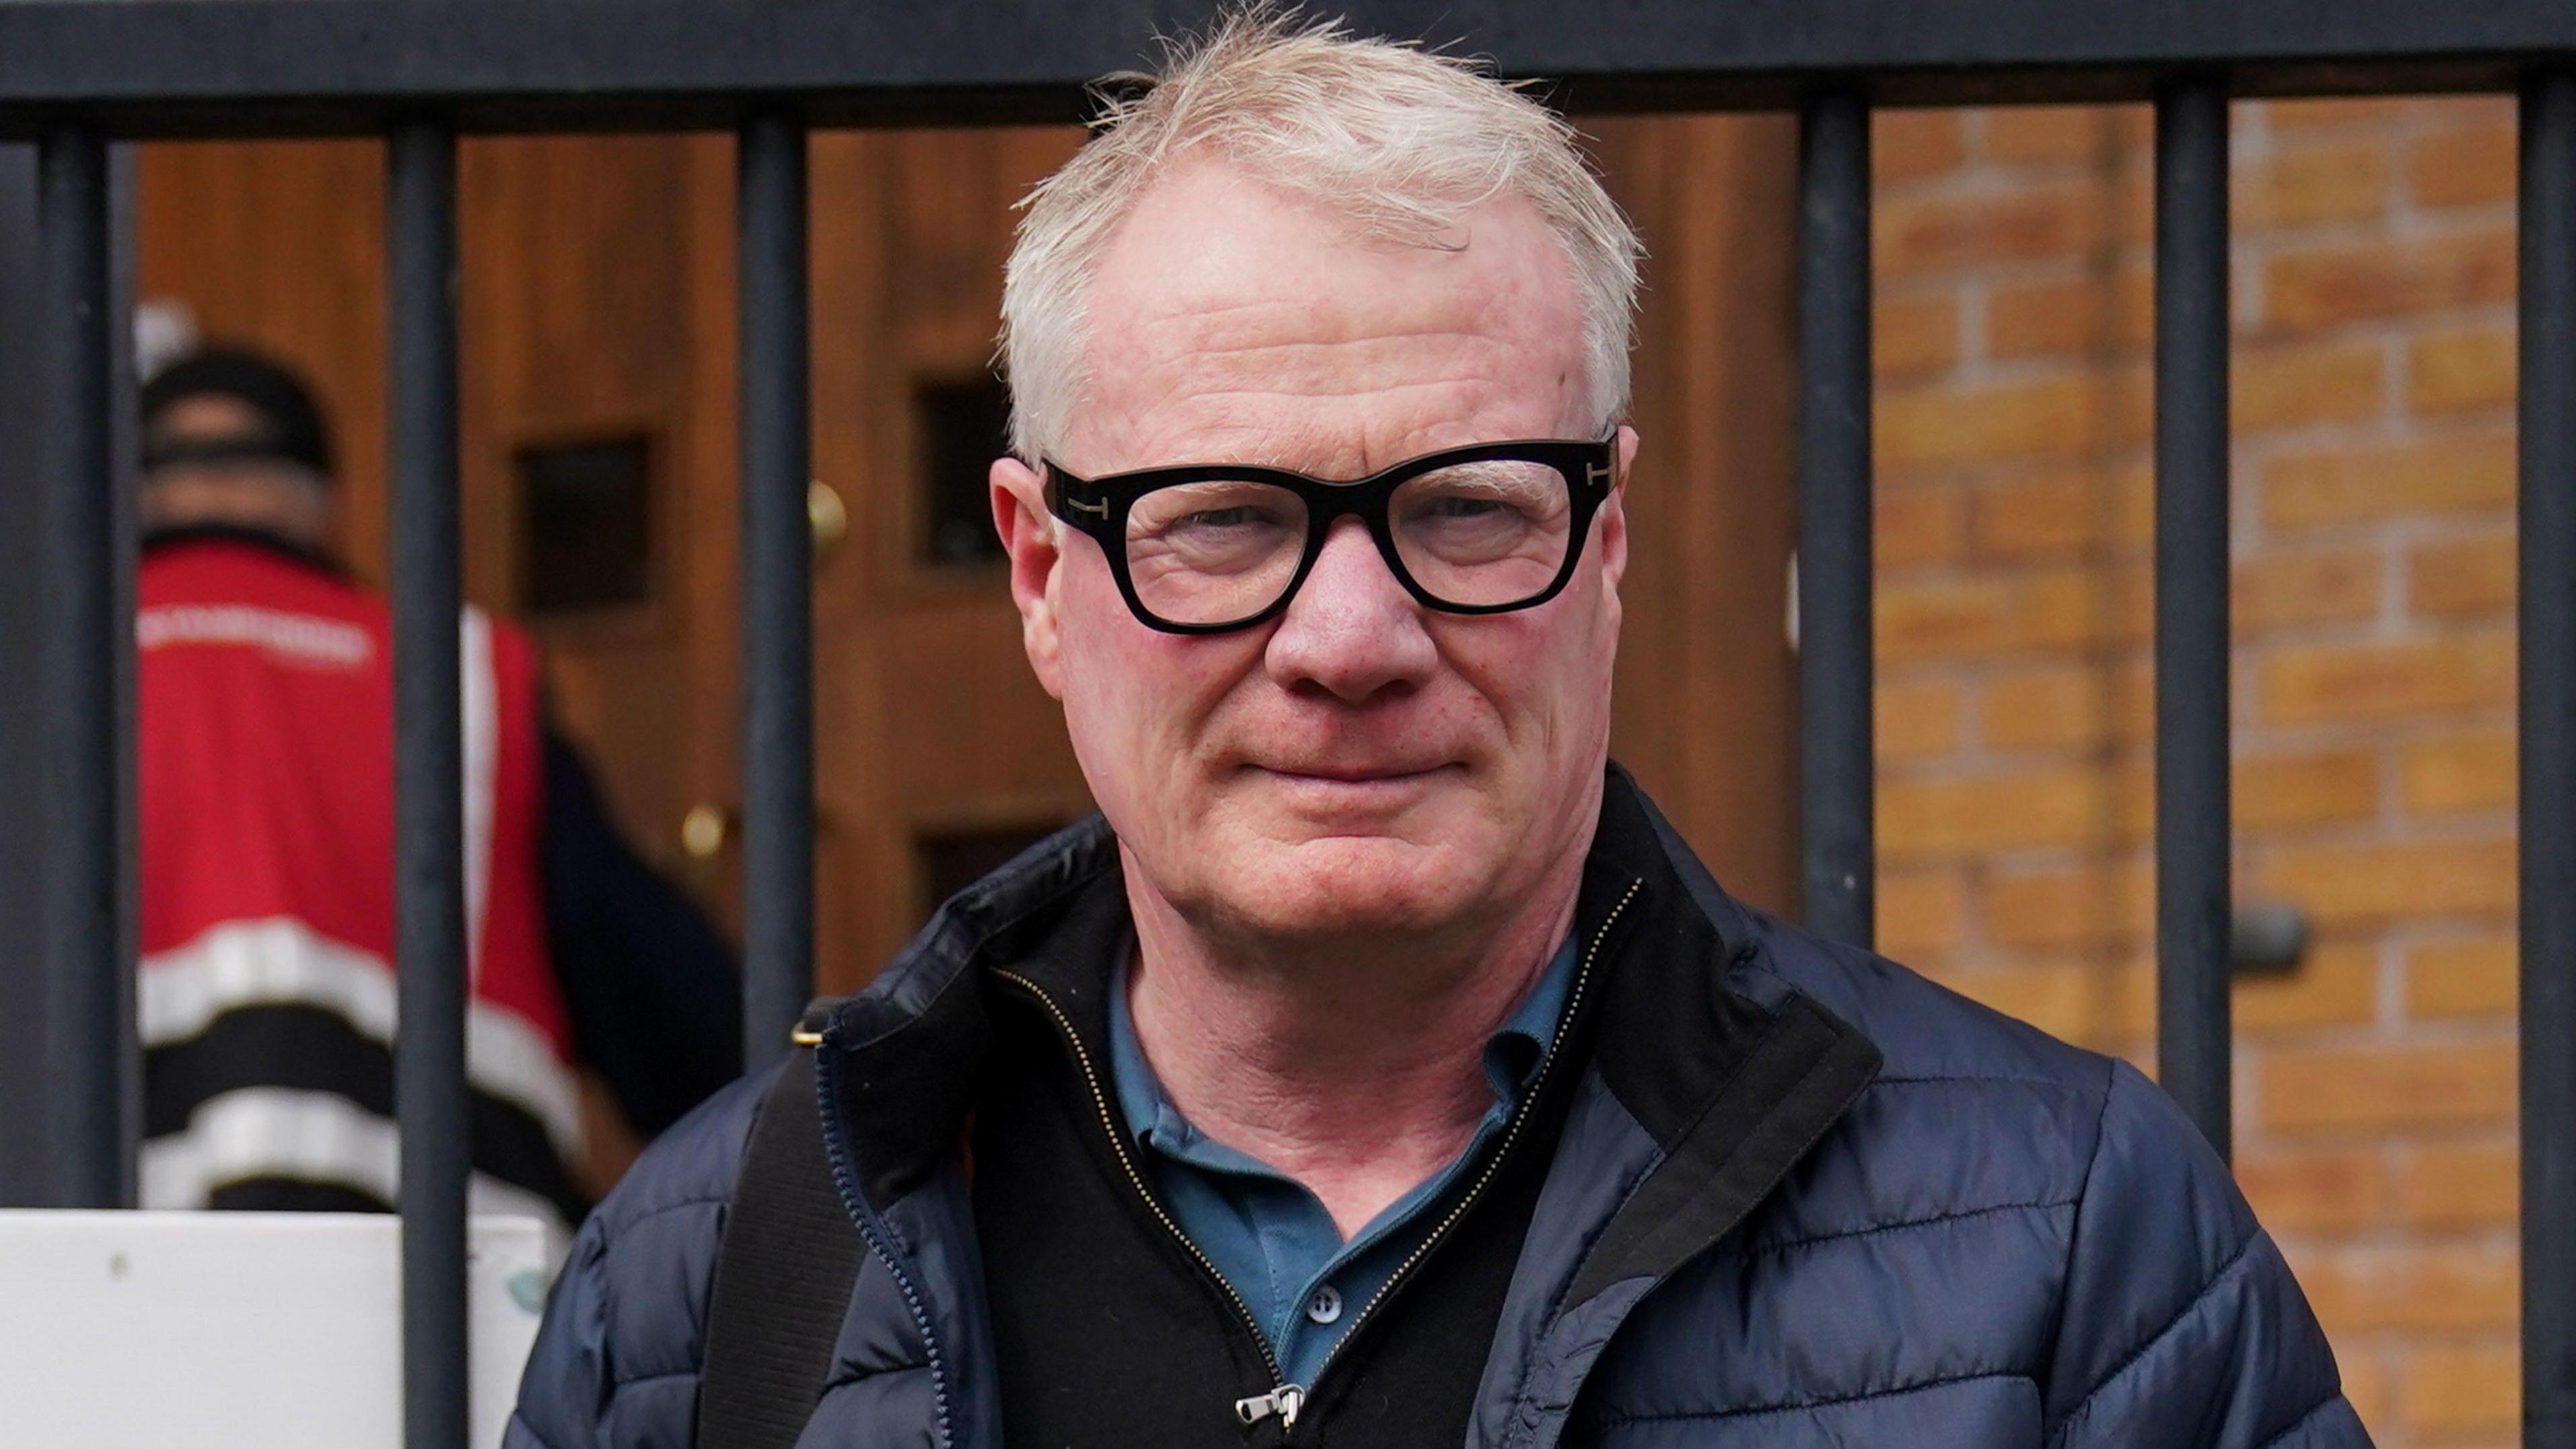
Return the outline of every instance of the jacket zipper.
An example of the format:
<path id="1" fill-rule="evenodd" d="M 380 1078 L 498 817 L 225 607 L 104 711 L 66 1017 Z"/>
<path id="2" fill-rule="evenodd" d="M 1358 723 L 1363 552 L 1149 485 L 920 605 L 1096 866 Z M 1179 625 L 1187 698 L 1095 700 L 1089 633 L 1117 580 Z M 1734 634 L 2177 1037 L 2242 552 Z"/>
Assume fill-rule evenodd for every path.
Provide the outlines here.
<path id="1" fill-rule="evenodd" d="M 1457 1200 L 1439 1222 L 1375 1291 L 1319 1364 L 1313 1379 L 1319 1383 L 1380 1308 L 1483 1196 L 1511 1152 L 1535 1104 L 1544 1097 L 1564 1038 L 1564 1024 L 1572 1021 L 1582 1005 L 1602 944 L 1642 884 L 1632 880 L 1589 942 L 1553 1035 L 1530 1085 L 1506 1125 L 1504 1136 L 1467 1192 Z"/>
<path id="2" fill-rule="evenodd" d="M 1132 1186 L 1159 1222 L 1221 1288 L 1250 1332 L 1275 1385 L 1269 1392 L 1235 1401 L 1238 1420 L 1249 1427 L 1277 1415 L 1284 1433 L 1293 1429 L 1311 1388 L 1289 1383 L 1254 1314 L 1214 1264 L 1179 1227 L 1149 1190 L 1118 1127 L 1097 1072 L 1068 1015 L 1033 980 L 1005 969 L 995 973 L 1023 988 L 1053 1016 L 1063 1037 L 1071 1044 L 1116 1153 Z M 1315 1379 L 1318 1383 L 1379 1308 L 1485 1193 L 1524 1127 L 1532 1104 L 1541 1098 L 1560 1051 L 1562 1029 L 1552 1036 L 1530 1087 L 1506 1125 L 1505 1135 L 1472 1186 L 1372 1295 L 1318 1366 Z M 1572 1021 L 1583 1001 L 1602 943 L 1639 889 L 1633 880 L 1589 942 L 1559 1022 Z"/>
<path id="3" fill-rule="evenodd" d="M 815 1047 L 818 1106 L 830 1170 L 843 1205 L 869 1247 L 892 1276 L 921 1334 L 933 1386 L 938 1444 L 953 1446 L 952 1412 L 946 1369 L 925 1301 L 893 1246 L 893 1235 L 863 1198 L 856 1185 L 853 1155 L 837 1105 L 839 1073 L 838 1049 L 828 1039 Z"/>
<path id="4" fill-rule="evenodd" d="M 1158 1222 L 1220 1288 L 1259 1351 L 1274 1387 L 1265 1394 L 1239 1399 L 1233 1405 L 1239 1421 L 1248 1427 L 1276 1414 L 1284 1428 L 1293 1427 L 1304 1400 L 1304 1388 L 1289 1383 L 1266 1334 L 1242 1296 L 1172 1218 L 1150 1190 L 1124 1138 L 1090 1054 L 1067 1014 L 1037 982 L 1020 973 L 997 968 L 995 974 L 1023 990 L 1048 1012 L 1075 1055 L 1113 1149 L 1130 1184 Z"/>

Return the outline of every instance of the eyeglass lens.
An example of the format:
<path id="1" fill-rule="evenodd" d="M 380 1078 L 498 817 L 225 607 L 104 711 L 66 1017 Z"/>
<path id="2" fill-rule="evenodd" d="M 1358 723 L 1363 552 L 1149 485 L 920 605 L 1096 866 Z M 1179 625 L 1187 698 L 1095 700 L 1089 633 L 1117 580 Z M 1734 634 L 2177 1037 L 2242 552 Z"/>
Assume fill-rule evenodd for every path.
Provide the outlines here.
<path id="1" fill-rule="evenodd" d="M 1549 464 L 1507 459 L 1459 463 L 1410 478 L 1396 488 L 1388 506 L 1388 528 L 1405 571 L 1424 594 L 1445 604 L 1470 608 L 1503 607 L 1544 594 L 1563 565 L 1569 545 L 1573 499 L 1563 474 Z M 1277 603 L 1296 577 L 1309 537 L 1308 508 L 1296 492 L 1265 482 L 1218 480 L 1173 485 L 1143 494 L 1129 509 L 1126 531 L 1127 564 L 1137 598 L 1153 615 L 1178 624 L 1217 624 L 1258 615 Z"/>

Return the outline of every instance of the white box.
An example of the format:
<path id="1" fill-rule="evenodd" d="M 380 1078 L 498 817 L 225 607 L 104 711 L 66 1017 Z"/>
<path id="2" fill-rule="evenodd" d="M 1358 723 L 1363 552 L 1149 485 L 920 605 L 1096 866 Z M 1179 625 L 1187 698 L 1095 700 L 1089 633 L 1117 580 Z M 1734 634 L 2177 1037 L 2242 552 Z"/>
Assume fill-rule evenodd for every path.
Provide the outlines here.
<path id="1" fill-rule="evenodd" d="M 402 1449 L 399 1219 L 381 1214 L 0 1211 L 0 1443 L 23 1449 Z M 469 1226 L 470 1424 L 474 1445 L 498 1446 L 555 1264 L 544 1226 L 531 1218 L 477 1217 Z"/>

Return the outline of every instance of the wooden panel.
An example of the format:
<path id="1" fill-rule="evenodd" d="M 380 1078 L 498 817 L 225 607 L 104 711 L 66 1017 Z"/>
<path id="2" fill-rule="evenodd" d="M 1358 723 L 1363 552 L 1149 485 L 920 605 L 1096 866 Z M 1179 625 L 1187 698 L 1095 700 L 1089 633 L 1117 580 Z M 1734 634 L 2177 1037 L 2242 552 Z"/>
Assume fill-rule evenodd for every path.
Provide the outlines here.
<path id="1" fill-rule="evenodd" d="M 1782 118 L 1656 117 L 1589 122 L 1608 185 L 1649 242 L 1636 377 L 1635 421 L 1643 440 L 1627 503 L 1632 543 L 1613 746 L 1729 889 L 1766 909 L 1797 910 L 1796 665 L 1785 639 L 1787 562 L 1794 543 L 1794 126 Z"/>
<path id="2" fill-rule="evenodd" d="M 342 537 L 346 557 L 362 579 L 382 580 L 385 556 L 385 295 L 383 167 L 381 146 L 371 141 L 156 143 L 138 148 L 138 292 L 143 299 L 174 298 L 186 302 L 208 340 L 250 342 L 281 356 L 305 372 L 333 426 L 342 483 Z"/>

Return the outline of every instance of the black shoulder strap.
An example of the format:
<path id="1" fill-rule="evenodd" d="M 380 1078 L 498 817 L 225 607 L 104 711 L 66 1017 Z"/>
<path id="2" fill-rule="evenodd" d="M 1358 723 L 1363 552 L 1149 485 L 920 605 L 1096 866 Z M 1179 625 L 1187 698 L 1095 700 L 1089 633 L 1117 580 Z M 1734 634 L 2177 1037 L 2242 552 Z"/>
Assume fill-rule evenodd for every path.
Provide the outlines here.
<path id="1" fill-rule="evenodd" d="M 790 1449 L 822 1393 L 862 1254 L 864 1244 L 832 1178 L 822 1138 L 814 1046 L 800 1033 L 800 1046 L 763 1097 L 724 1227 L 711 1295 L 695 1444 L 698 1449 Z"/>

